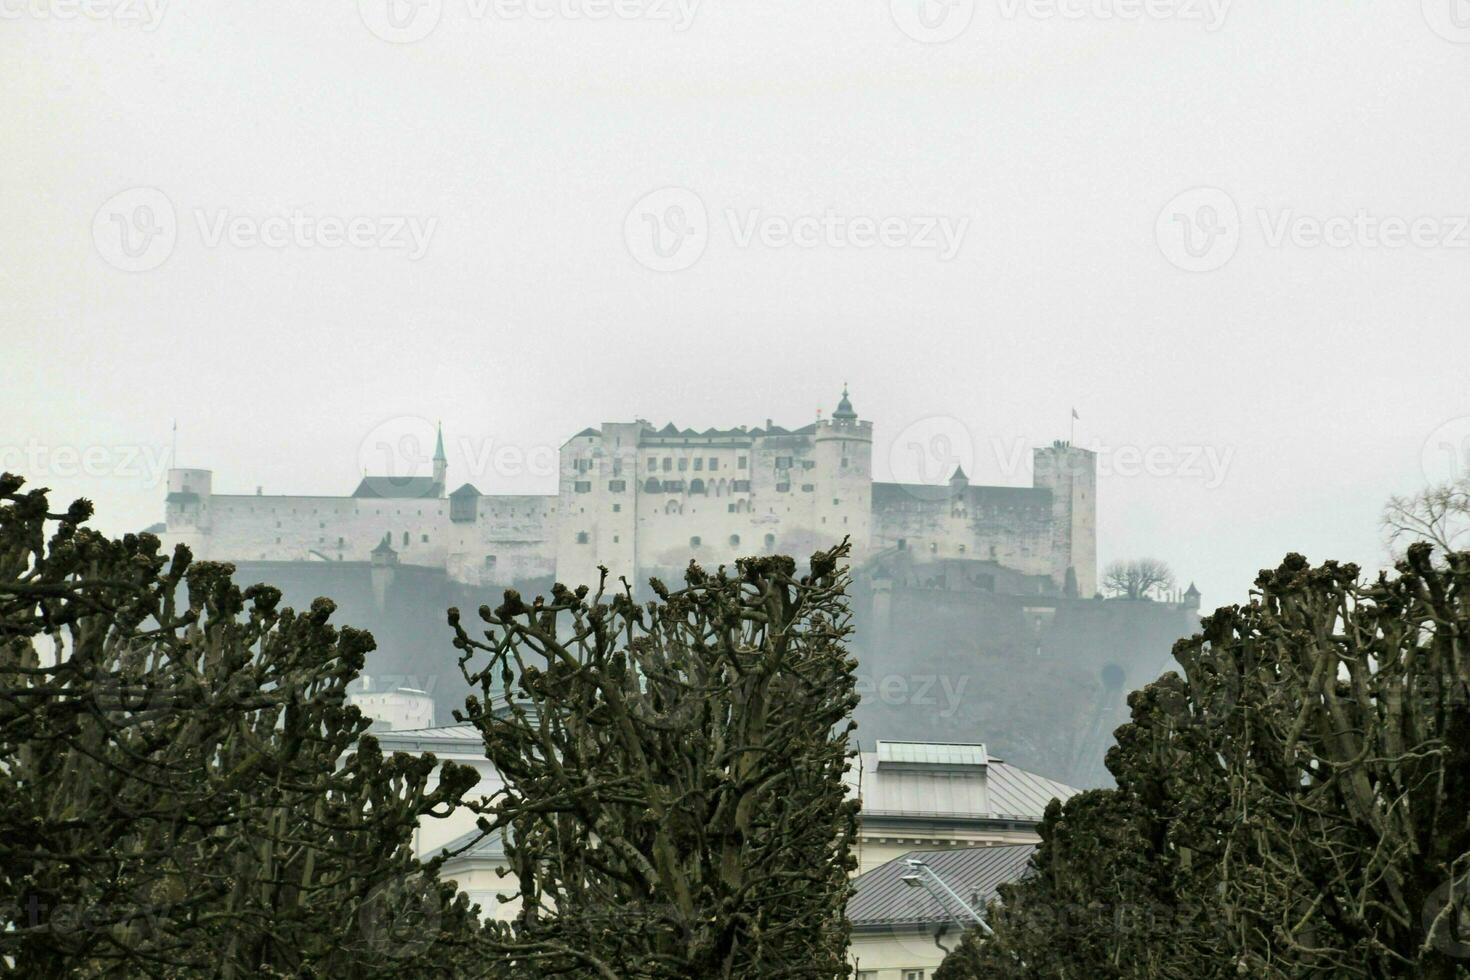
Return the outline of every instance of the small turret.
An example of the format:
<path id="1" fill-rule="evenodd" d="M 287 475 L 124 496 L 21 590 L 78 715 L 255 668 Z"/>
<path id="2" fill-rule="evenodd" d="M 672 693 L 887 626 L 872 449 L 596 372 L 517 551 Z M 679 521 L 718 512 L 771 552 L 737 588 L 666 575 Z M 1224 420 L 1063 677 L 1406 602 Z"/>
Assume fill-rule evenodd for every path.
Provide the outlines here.
<path id="1" fill-rule="evenodd" d="M 1183 596 L 1183 604 L 1185 608 L 1196 611 L 1201 608 L 1201 593 L 1192 581 Z"/>
<path id="2" fill-rule="evenodd" d="M 969 486 L 969 482 L 968 477 L 961 466 L 957 466 L 949 481 L 950 486 L 956 490 L 963 490 Z"/>
<path id="3" fill-rule="evenodd" d="M 834 420 L 856 420 L 858 417 L 850 401 L 848 389 L 845 382 L 842 394 L 842 396 L 837 407 L 832 416 Z"/>

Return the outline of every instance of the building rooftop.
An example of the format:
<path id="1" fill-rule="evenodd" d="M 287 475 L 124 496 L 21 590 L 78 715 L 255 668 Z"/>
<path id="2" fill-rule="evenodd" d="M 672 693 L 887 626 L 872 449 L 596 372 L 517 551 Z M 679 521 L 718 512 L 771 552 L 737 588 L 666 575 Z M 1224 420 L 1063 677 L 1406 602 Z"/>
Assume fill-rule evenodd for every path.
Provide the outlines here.
<path id="1" fill-rule="evenodd" d="M 1038 823 L 1052 798 L 1066 800 L 1080 791 L 1075 788 L 987 756 L 983 745 L 962 745 L 880 742 L 877 750 L 861 752 L 859 761 L 845 776 L 851 791 L 860 794 L 864 818 L 937 821 L 999 820 Z"/>
<path id="2" fill-rule="evenodd" d="M 960 909 L 943 907 L 926 888 L 908 885 L 902 879 L 913 872 L 909 860 L 921 860 L 971 906 L 982 911 L 985 904 L 998 897 L 998 885 L 1019 880 L 1031 873 L 1029 862 L 1037 847 L 1033 843 L 909 852 L 858 877 L 854 882 L 854 892 L 847 905 L 847 914 L 856 932 L 898 926 L 926 927 L 954 921 Z"/>
<path id="3" fill-rule="evenodd" d="M 440 497 L 442 492 L 442 484 L 432 477 L 414 477 L 379 475 L 364 476 L 352 495 L 355 498 L 400 499 L 427 499 Z"/>

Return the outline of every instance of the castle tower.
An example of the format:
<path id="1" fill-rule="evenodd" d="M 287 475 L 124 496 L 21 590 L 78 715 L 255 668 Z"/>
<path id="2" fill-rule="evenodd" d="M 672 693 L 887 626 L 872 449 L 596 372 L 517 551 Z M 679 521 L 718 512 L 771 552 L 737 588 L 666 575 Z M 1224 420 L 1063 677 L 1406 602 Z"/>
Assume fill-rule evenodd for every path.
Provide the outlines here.
<path id="1" fill-rule="evenodd" d="M 1183 604 L 1186 609 L 1193 611 L 1198 611 L 1201 607 L 1201 594 L 1192 580 L 1188 589 L 1183 596 Z"/>
<path id="2" fill-rule="evenodd" d="M 182 543 L 188 546 L 196 559 L 209 558 L 209 541 L 211 526 L 212 471 L 203 469 L 172 468 L 168 470 L 165 521 L 169 543 Z"/>
<path id="3" fill-rule="evenodd" d="M 437 486 L 437 497 L 444 497 L 446 489 L 447 465 L 447 459 L 445 454 L 442 433 L 442 422 L 437 427 L 435 452 L 433 458 L 433 468 L 432 473 L 434 482 Z"/>
<path id="4" fill-rule="evenodd" d="M 1075 575 L 1076 589 L 1081 597 L 1092 597 L 1097 589 L 1096 548 L 1096 453 L 1076 448 L 1067 442 L 1057 441 L 1050 446 L 1036 449 L 1033 455 L 1033 485 L 1052 491 L 1052 529 L 1050 574 L 1058 589 L 1067 588 L 1069 569 Z"/>
<path id="5" fill-rule="evenodd" d="M 871 466 L 872 448 L 872 422 L 859 420 L 845 384 L 841 398 L 831 418 L 816 422 L 813 453 L 816 464 L 815 531 L 824 547 L 837 543 L 845 536 L 851 536 L 854 560 L 859 559 L 869 546 L 871 530 L 872 488 Z"/>

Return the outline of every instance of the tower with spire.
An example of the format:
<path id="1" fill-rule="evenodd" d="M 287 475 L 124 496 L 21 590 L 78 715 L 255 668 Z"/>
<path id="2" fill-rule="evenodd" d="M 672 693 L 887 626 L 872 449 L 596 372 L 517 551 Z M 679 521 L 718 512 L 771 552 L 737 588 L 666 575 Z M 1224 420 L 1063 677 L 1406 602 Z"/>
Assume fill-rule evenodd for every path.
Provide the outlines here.
<path id="1" fill-rule="evenodd" d="M 837 540 L 849 535 L 857 556 L 868 547 L 872 518 L 872 422 L 860 420 L 853 406 L 848 386 L 844 383 L 840 399 L 830 417 L 815 423 L 813 454 L 819 481 L 815 487 L 814 530 L 818 535 Z"/>
<path id="2" fill-rule="evenodd" d="M 437 488 L 436 495 L 440 497 L 445 497 L 447 470 L 447 459 L 445 454 L 442 430 L 442 421 L 436 426 L 436 444 L 432 463 L 433 469 L 432 473 L 433 481 Z"/>

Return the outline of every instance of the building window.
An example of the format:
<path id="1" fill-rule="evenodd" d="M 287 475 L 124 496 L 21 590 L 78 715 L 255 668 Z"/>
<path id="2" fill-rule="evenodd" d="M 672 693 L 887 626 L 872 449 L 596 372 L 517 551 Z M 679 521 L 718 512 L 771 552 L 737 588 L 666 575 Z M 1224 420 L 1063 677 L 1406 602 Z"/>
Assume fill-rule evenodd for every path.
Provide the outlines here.
<path id="1" fill-rule="evenodd" d="M 576 481 L 574 485 L 574 491 L 577 493 L 587 493 L 591 491 L 591 485 L 590 481 Z"/>
<path id="2" fill-rule="evenodd" d="M 929 549 L 931 553 L 937 553 L 937 542 L 930 542 Z"/>
<path id="3" fill-rule="evenodd" d="M 581 544 L 587 544 L 590 539 L 589 533 L 585 531 L 578 531 L 576 538 L 576 543 Z"/>
<path id="4" fill-rule="evenodd" d="M 702 542 L 700 536 L 692 536 L 689 540 L 690 547 L 695 548 L 700 547 Z"/>
<path id="5" fill-rule="evenodd" d="M 739 456 L 737 460 L 737 468 L 742 469 L 747 468 L 747 463 L 748 461 L 746 456 Z"/>
<path id="6" fill-rule="evenodd" d="M 682 508 L 678 500 L 669 500 L 666 505 L 665 509 L 665 513 L 670 515 L 682 513 Z"/>
<path id="7" fill-rule="evenodd" d="M 421 543 L 428 543 L 429 539 L 427 534 L 421 534 Z"/>
<path id="8" fill-rule="evenodd" d="M 783 457 L 776 457 L 775 462 L 775 468 L 778 470 L 786 470 L 792 468 L 792 457 L 788 456 Z"/>
<path id="9" fill-rule="evenodd" d="M 612 476 L 621 476 L 622 472 L 622 462 L 621 458 L 615 458 L 612 463 Z"/>
<path id="10" fill-rule="evenodd" d="M 733 502 L 727 505 L 727 511 L 730 513 L 734 513 L 736 509 L 735 505 Z M 279 544 L 279 538 L 278 541 Z"/>
<path id="11" fill-rule="evenodd" d="M 689 491 L 692 494 L 706 494 L 706 486 L 704 482 L 701 478 L 695 478 L 690 482 Z"/>
<path id="12" fill-rule="evenodd" d="M 662 469 L 665 473 L 671 471 L 672 467 L 672 457 L 664 457 L 662 463 Z"/>
<path id="13" fill-rule="evenodd" d="M 767 550 L 775 548 L 776 536 L 773 534 L 769 533 L 764 536 L 764 545 Z"/>
<path id="14" fill-rule="evenodd" d="M 337 546 L 340 548 L 344 546 L 344 537 L 339 536 L 337 540 Z"/>
<path id="15" fill-rule="evenodd" d="M 688 470 L 689 462 L 688 458 L 681 458 L 678 460 L 677 471 L 683 472 Z"/>
<path id="16" fill-rule="evenodd" d="M 661 489 L 661 485 L 659 480 L 655 478 L 649 478 L 645 483 L 644 491 L 647 493 L 658 493 Z"/>
<path id="17" fill-rule="evenodd" d="M 897 540 L 896 546 L 897 550 L 902 551 L 907 549 L 906 539 L 902 538 Z"/>
<path id="18" fill-rule="evenodd" d="M 921 969 L 906 969 L 902 971 L 903 980 L 924 980 L 925 976 L 925 970 Z"/>
<path id="19" fill-rule="evenodd" d="M 836 498 L 834 498 L 832 502 L 834 507 L 840 505 L 840 500 Z"/>
<path id="20" fill-rule="evenodd" d="M 620 536 L 618 535 L 614 535 L 613 540 L 615 544 L 620 542 Z"/>
<path id="21" fill-rule="evenodd" d="M 580 458 L 575 461 L 576 469 L 577 473 L 585 473 L 590 471 L 592 463 L 591 459 Z"/>
<path id="22" fill-rule="evenodd" d="M 809 493 L 813 493 L 815 488 L 813 484 L 808 484 L 810 483 L 801 485 L 802 492 Z"/>
<path id="23" fill-rule="evenodd" d="M 732 491 L 738 493 L 748 493 L 750 490 L 750 480 L 737 480 L 732 482 Z"/>
<path id="24" fill-rule="evenodd" d="M 652 471 L 657 469 L 658 461 L 656 457 L 649 457 L 647 460 L 649 470 Z"/>
<path id="25" fill-rule="evenodd" d="M 737 534 L 732 534 L 729 539 L 730 546 L 740 546 L 740 536 Z"/>
<path id="26" fill-rule="evenodd" d="M 609 492 L 616 493 L 622 493 L 626 491 L 626 481 L 621 479 L 609 480 L 608 488 Z"/>
<path id="27" fill-rule="evenodd" d="M 708 470 L 713 471 L 718 469 L 718 460 L 715 456 L 708 459 Z"/>
<path id="28" fill-rule="evenodd" d="M 613 512 L 617 513 L 621 512 L 621 504 L 615 503 L 612 507 Z"/>
<path id="29" fill-rule="evenodd" d="M 681 480 L 664 481 L 663 487 L 664 493 L 682 493 L 685 489 L 685 482 Z"/>
<path id="30" fill-rule="evenodd" d="M 693 461 L 693 469 L 696 471 L 703 471 L 704 457 L 696 457 Z"/>
<path id="31" fill-rule="evenodd" d="M 402 545 L 406 547 L 410 544 L 410 533 L 406 531 L 402 533 Z"/>
<path id="32" fill-rule="evenodd" d="M 491 569 L 495 567 L 497 562 L 497 556 L 492 554 L 484 556 L 484 567 L 487 569 Z"/>
<path id="33" fill-rule="evenodd" d="M 776 492 L 783 493 L 789 492 L 791 488 L 789 481 L 776 484 L 775 488 Z"/>
<path id="34" fill-rule="evenodd" d="M 811 460 L 802 460 L 802 468 L 805 470 L 812 470 L 815 466 L 815 461 Z"/>

